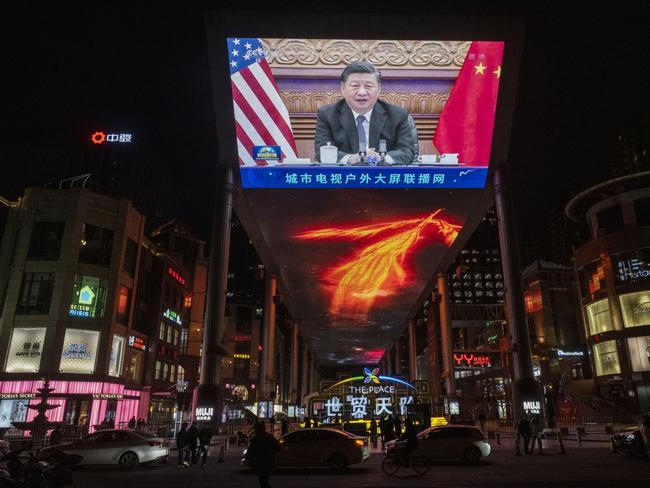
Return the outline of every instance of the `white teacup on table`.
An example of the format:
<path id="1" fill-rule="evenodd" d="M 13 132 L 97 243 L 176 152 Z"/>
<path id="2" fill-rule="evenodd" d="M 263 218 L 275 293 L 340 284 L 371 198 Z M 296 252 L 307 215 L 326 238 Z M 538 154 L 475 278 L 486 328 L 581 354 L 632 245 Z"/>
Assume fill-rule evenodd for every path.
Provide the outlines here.
<path id="1" fill-rule="evenodd" d="M 432 154 L 434 155 L 419 155 L 417 159 L 418 163 L 423 164 L 433 164 L 437 163 L 438 159 L 438 155 Z"/>
<path id="2" fill-rule="evenodd" d="M 320 162 L 323 164 L 337 164 L 338 160 L 338 148 L 332 145 L 329 141 L 326 146 L 320 146 Z"/>

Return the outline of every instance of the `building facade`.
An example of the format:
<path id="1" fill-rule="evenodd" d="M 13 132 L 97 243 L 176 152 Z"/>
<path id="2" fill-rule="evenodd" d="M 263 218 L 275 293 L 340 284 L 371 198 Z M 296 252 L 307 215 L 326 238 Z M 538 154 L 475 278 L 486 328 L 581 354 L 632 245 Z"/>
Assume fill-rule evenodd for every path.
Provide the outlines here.
<path id="1" fill-rule="evenodd" d="M 575 250 L 575 262 L 585 334 L 587 338 L 587 352 L 592 365 L 597 392 L 604 399 L 620 406 L 631 412 L 644 411 L 650 404 L 650 172 L 646 171 L 607 181 L 584 191 L 572 199 L 566 206 L 566 214 L 575 221 L 587 224 L 590 230 L 590 240 Z"/>

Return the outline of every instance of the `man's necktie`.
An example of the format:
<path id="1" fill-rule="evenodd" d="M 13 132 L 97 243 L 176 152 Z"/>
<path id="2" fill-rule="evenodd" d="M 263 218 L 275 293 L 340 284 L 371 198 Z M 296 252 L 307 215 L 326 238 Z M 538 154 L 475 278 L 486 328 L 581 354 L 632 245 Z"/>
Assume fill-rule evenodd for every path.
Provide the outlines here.
<path id="1" fill-rule="evenodd" d="M 365 130 L 363 124 L 366 119 L 364 115 L 359 115 L 356 119 L 357 123 L 357 127 L 358 135 L 359 145 L 363 144 L 365 149 L 367 149 L 367 142 Z"/>

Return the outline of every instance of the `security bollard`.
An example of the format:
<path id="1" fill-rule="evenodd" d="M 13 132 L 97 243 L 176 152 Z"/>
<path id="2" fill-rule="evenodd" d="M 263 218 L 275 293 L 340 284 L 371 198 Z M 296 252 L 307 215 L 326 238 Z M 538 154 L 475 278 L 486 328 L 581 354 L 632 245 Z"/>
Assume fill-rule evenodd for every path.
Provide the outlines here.
<path id="1" fill-rule="evenodd" d="M 563 443 L 561 431 L 558 430 L 557 436 L 559 444 L 559 454 L 562 455 L 566 455 L 567 453 Z"/>
<path id="2" fill-rule="evenodd" d="M 496 435 L 497 446 L 498 445 L 502 444 L 501 443 L 500 433 L 497 430 Z"/>

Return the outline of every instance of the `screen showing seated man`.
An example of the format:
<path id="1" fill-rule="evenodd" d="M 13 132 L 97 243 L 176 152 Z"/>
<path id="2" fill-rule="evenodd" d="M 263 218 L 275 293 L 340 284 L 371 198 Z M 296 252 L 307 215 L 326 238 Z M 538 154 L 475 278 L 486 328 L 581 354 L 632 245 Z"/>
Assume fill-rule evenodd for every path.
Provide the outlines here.
<path id="1" fill-rule="evenodd" d="M 232 37 L 227 42 L 240 173 L 243 187 L 264 188 L 433 188 L 484 188 L 489 162 L 504 43 L 488 41 L 428 41 L 329 39 L 265 39 Z"/>

